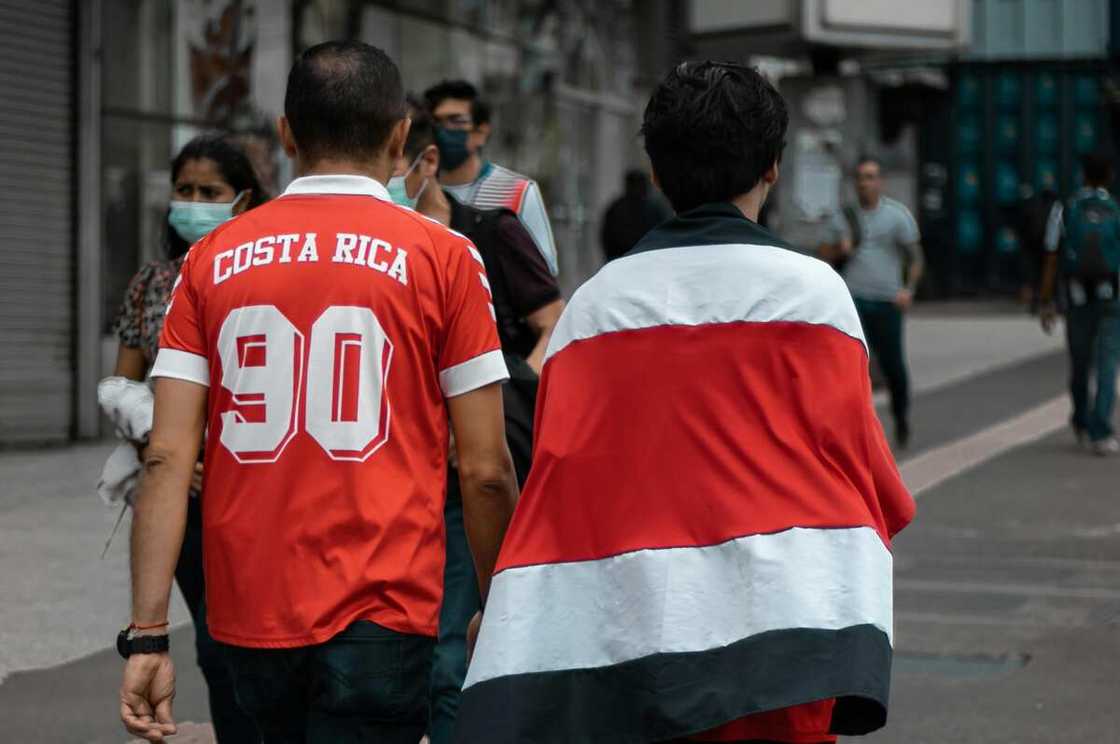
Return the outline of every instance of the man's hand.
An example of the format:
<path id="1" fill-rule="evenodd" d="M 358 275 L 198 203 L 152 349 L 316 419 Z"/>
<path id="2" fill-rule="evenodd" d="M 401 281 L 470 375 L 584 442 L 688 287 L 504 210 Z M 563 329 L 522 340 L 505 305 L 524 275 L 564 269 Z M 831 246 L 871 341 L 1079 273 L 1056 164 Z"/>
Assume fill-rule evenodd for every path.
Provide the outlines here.
<path id="1" fill-rule="evenodd" d="M 203 480 L 203 463 L 198 461 L 195 465 L 191 481 L 191 489 L 197 493 L 201 493 Z"/>
<path id="2" fill-rule="evenodd" d="M 175 680 L 173 663 L 168 653 L 152 654 L 134 654 L 126 661 L 120 695 L 120 713 L 121 719 L 129 733 L 152 742 L 163 742 L 164 738 L 175 734 L 177 729 L 172 717 L 172 702 L 175 691 Z"/>
<path id="3" fill-rule="evenodd" d="M 1058 316 L 1055 305 L 1051 302 L 1047 302 L 1042 305 L 1040 309 L 1040 320 L 1041 326 L 1044 331 L 1048 335 L 1052 333 Z"/>
<path id="4" fill-rule="evenodd" d="M 894 303 L 903 313 L 909 310 L 913 303 L 913 292 L 907 288 L 902 288 L 895 296 Z"/>
<path id="5" fill-rule="evenodd" d="M 469 663 L 473 655 L 477 642 L 483 616 L 481 610 L 473 616 L 468 625 L 466 639 L 467 659 Z"/>

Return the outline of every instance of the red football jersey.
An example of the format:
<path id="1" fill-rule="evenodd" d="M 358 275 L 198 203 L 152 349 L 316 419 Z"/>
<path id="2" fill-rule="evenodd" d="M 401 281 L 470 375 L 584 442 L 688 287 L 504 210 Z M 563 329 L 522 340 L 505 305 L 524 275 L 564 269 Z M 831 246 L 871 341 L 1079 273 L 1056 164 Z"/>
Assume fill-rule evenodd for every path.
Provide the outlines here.
<path id="1" fill-rule="evenodd" d="M 153 376 L 173 377 L 210 386 L 203 498 L 204 557 L 209 630 L 215 639 L 244 647 L 294 647 L 324 642 L 357 620 L 369 620 L 404 633 L 436 635 L 441 598 L 444 555 L 443 511 L 448 433 L 445 399 L 507 378 L 482 259 L 466 238 L 392 202 L 381 183 L 359 176 L 315 176 L 297 179 L 282 196 L 219 227 L 190 249 L 169 306 Z"/>

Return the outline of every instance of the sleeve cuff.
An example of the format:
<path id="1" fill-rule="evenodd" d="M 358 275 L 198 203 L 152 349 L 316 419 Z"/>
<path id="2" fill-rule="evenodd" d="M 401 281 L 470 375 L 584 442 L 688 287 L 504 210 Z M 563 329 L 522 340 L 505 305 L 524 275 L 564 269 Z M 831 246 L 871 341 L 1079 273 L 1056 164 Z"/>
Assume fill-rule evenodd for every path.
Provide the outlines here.
<path id="1" fill-rule="evenodd" d="M 183 380 L 210 387 L 209 361 L 205 357 L 192 353 L 170 348 L 160 348 L 151 372 L 151 377 L 163 377 Z"/>
<path id="2" fill-rule="evenodd" d="M 460 364 L 442 370 L 439 374 L 439 380 L 444 396 L 449 398 L 464 394 L 493 383 L 504 381 L 510 377 L 501 350 L 494 350 L 480 355 Z"/>

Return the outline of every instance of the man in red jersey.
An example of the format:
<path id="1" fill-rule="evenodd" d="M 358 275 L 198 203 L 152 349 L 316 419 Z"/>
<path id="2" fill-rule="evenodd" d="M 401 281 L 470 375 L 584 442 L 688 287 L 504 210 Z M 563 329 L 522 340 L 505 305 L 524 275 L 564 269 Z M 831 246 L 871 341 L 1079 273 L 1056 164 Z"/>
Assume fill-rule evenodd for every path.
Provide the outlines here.
<path id="1" fill-rule="evenodd" d="M 415 744 L 424 731 L 430 662 L 441 602 L 448 418 L 456 439 L 466 524 L 483 598 L 518 491 L 504 435 L 500 382 L 506 378 L 484 267 L 469 240 L 391 202 L 386 186 L 409 130 L 399 72 L 383 52 L 359 42 L 329 42 L 304 51 L 290 72 L 280 135 L 300 175 L 280 198 L 215 230 L 190 250 L 172 298 L 156 364 L 155 418 L 132 533 L 133 623 L 118 642 L 126 661 L 120 713 L 129 732 L 156 742 L 173 732 L 174 676 L 165 633 L 170 583 L 183 532 L 188 483 L 205 428 L 205 479 L 202 500 L 208 623 L 213 637 L 225 645 L 239 701 L 267 742 L 383 742 Z"/>

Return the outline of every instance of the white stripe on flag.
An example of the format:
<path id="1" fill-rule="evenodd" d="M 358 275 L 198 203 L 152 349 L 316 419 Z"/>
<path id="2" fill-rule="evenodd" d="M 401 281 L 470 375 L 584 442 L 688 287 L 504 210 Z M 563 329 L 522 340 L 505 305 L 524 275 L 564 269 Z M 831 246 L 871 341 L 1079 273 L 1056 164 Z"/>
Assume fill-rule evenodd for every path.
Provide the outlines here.
<path id="1" fill-rule="evenodd" d="M 734 244 L 657 249 L 624 257 L 608 264 L 576 292 L 562 316 L 549 343 L 547 356 L 552 356 L 572 342 L 615 331 L 633 330 L 664 325 L 695 325 L 740 322 L 798 322 L 830 326 L 864 343 L 864 335 L 851 296 L 842 278 L 825 262 L 774 246 Z"/>
<path id="2" fill-rule="evenodd" d="M 766 631 L 794 628 L 840 629 L 862 624 L 873 624 L 892 638 L 892 555 L 874 530 L 867 527 L 827 529 L 794 528 L 779 533 L 748 536 L 714 546 L 635 551 L 603 559 L 506 569 L 493 578 L 478 646 L 468 672 L 465 687 L 502 676 L 608 666 L 663 652 L 694 652 L 719 648 Z"/>

